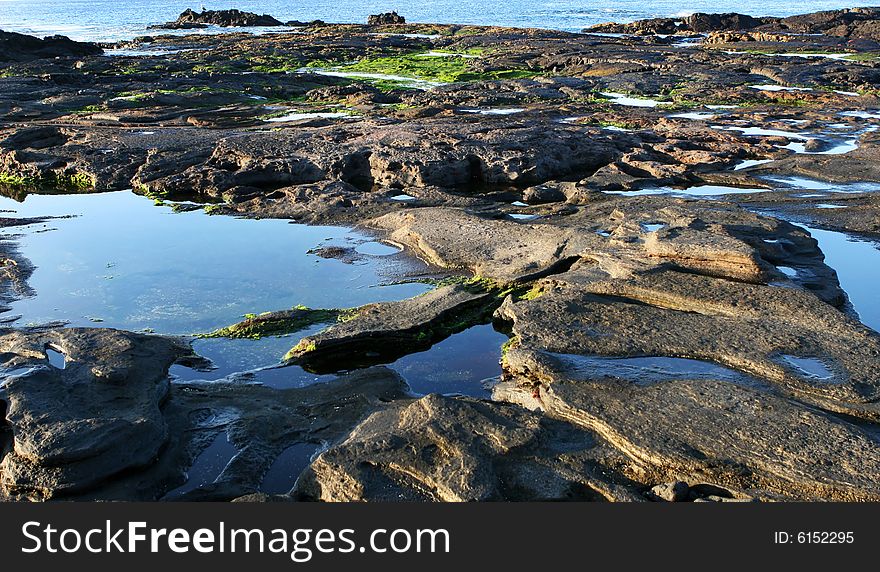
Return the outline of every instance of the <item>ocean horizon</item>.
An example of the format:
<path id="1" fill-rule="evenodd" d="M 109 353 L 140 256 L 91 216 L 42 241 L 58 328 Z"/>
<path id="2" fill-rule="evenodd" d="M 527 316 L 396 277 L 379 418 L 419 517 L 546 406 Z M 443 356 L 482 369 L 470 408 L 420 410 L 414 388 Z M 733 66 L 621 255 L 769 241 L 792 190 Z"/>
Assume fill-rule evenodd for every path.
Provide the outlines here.
<path id="1" fill-rule="evenodd" d="M 786 16 L 813 11 L 870 6 L 877 1 L 833 0 L 817 0 L 807 3 L 791 0 L 768 3 L 751 0 L 733 3 L 722 0 L 655 0 L 647 2 L 639 0 L 581 0 L 561 1 L 489 0 L 478 3 L 464 4 L 456 0 L 439 0 L 429 3 L 410 0 L 377 1 L 345 0 L 312 0 L 296 3 L 279 0 L 185 1 L 175 0 L 133 0 L 122 3 L 111 0 L 45 0 L 37 3 L 29 0 L 0 0 L 0 29 L 42 36 L 61 34 L 80 41 L 119 41 L 150 33 L 147 26 L 172 20 L 187 8 L 216 10 L 233 8 L 272 15 L 282 21 L 296 20 L 307 21 L 318 19 L 334 23 L 365 23 L 368 15 L 395 10 L 412 23 L 443 23 L 547 28 L 574 32 L 589 26 L 609 21 L 628 22 L 646 18 L 684 16 L 697 12 L 720 13 L 733 11 L 756 16 Z M 201 33 L 215 32 L 221 29 L 208 29 Z"/>

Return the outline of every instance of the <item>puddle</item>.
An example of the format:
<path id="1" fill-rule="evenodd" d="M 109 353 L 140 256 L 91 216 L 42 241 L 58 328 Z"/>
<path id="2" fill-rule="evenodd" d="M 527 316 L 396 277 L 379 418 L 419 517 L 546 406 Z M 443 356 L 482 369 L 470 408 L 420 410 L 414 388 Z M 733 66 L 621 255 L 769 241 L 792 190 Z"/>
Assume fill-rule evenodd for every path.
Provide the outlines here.
<path id="1" fill-rule="evenodd" d="M 791 139 L 797 139 L 805 141 L 815 137 L 805 133 L 798 133 L 780 130 L 760 128 L 761 127 L 740 127 L 734 126 L 712 125 L 711 127 L 715 129 L 727 131 L 736 131 L 741 133 L 746 136 L 770 136 L 783 137 Z"/>
<path id="2" fill-rule="evenodd" d="M 371 33 L 368 35 L 389 36 L 396 36 L 409 38 L 426 39 L 435 39 L 443 37 L 438 34 L 430 34 L 408 33 L 403 33 L 383 32 L 381 33 Z"/>
<path id="3" fill-rule="evenodd" d="M 782 360 L 795 369 L 800 376 L 819 380 L 828 380 L 833 378 L 833 373 L 823 361 L 816 358 L 792 356 L 793 355 L 783 355 Z"/>
<path id="4" fill-rule="evenodd" d="M 215 368 L 209 371 L 196 371 L 180 365 L 171 366 L 170 373 L 180 382 L 220 380 L 244 372 L 240 377 L 241 382 L 259 383 L 276 388 L 303 387 L 322 380 L 322 376 L 310 374 L 297 367 L 278 368 L 284 355 L 304 337 L 318 333 L 327 325 L 316 325 L 293 334 L 284 336 L 268 336 L 257 340 L 249 339 L 207 338 L 193 340 L 192 344 L 196 353 L 212 361 Z"/>
<path id="5" fill-rule="evenodd" d="M 672 103 L 646 98 L 642 98 L 630 96 L 622 93 L 612 92 L 601 92 L 602 95 L 611 99 L 613 104 L 635 107 L 656 107 L 660 105 Z"/>
<path id="6" fill-rule="evenodd" d="M 775 92 L 786 91 L 797 91 L 804 92 L 813 91 L 813 88 L 796 87 L 792 87 L 784 86 L 773 84 L 761 84 L 759 85 L 753 85 L 749 86 L 750 88 L 763 91 Z"/>
<path id="7" fill-rule="evenodd" d="M 445 394 L 460 394 L 479 397 L 489 397 L 491 393 L 484 382 L 501 375 L 500 359 L 501 355 L 501 346 L 509 340 L 507 336 L 495 330 L 491 324 L 475 326 L 452 336 L 435 345 L 427 351 L 403 357 L 389 366 L 405 378 L 414 392 L 420 394 L 438 393 Z"/>
<path id="8" fill-rule="evenodd" d="M 678 118 L 694 120 L 710 120 L 716 118 L 717 116 L 716 114 L 707 112 L 689 112 L 685 113 L 682 113 L 670 115 L 670 117 L 674 118 Z"/>
<path id="9" fill-rule="evenodd" d="M 539 215 L 514 213 L 512 214 L 508 214 L 508 216 L 516 220 L 523 220 L 525 221 L 537 219 Z"/>
<path id="10" fill-rule="evenodd" d="M 863 323 L 876 331 L 880 331 L 880 297 L 877 292 L 877 286 L 880 282 L 880 243 L 858 239 L 840 232 L 830 231 L 807 227 L 803 227 L 818 241 L 820 249 L 825 254 L 825 263 L 836 271 L 842 288 L 848 295 L 851 303 Z"/>
<path id="11" fill-rule="evenodd" d="M 149 330 L 164 334 L 188 334 L 211 331 L 240 321 L 245 314 L 291 308 L 300 304 L 314 308 L 347 307 L 412 297 L 429 289 L 424 284 L 404 284 L 382 287 L 384 266 L 373 260 L 354 265 L 305 253 L 323 241 L 353 245 L 373 238 L 345 228 L 298 225 L 282 220 L 254 220 L 208 215 L 201 211 L 174 213 L 170 207 L 155 207 L 152 200 L 126 192 L 86 195 L 30 195 L 22 204 L 0 197 L 0 208 L 14 210 L 19 217 L 79 215 L 48 221 L 54 232 L 42 232 L 40 225 L 0 229 L 0 235 L 21 235 L 17 240 L 21 253 L 37 267 L 28 283 L 37 295 L 12 302 L 10 314 L 23 316 L 15 325 L 68 321 L 72 326 L 92 326 L 98 318 L 102 326 L 135 331 Z M 421 262 L 412 261 L 413 267 L 425 267 Z"/>
<path id="12" fill-rule="evenodd" d="M 200 487 L 213 483 L 237 453 L 237 449 L 229 442 L 225 430 L 215 437 L 214 441 L 196 458 L 192 466 L 187 472 L 187 479 L 186 483 L 166 494 L 161 500 L 174 500 Z"/>
<path id="13" fill-rule="evenodd" d="M 763 159 L 761 160 L 745 160 L 738 164 L 732 169 L 735 171 L 745 169 L 751 167 L 773 162 L 773 159 Z"/>
<path id="14" fill-rule="evenodd" d="M 705 379 L 726 381 L 772 392 L 776 392 L 769 384 L 739 372 L 711 362 L 691 359 L 653 356 L 645 357 L 619 357 L 585 356 L 573 354 L 549 354 L 560 360 L 566 369 L 567 374 L 575 379 L 592 380 L 608 377 L 626 379 L 638 385 L 646 385 L 675 380 L 692 380 Z"/>
<path id="15" fill-rule="evenodd" d="M 847 111 L 845 112 L 841 112 L 839 115 L 843 116 L 860 118 L 867 119 L 880 119 L 880 112 L 853 111 Z"/>
<path id="16" fill-rule="evenodd" d="M 391 200 L 400 201 L 409 201 L 416 200 L 416 197 L 411 196 L 407 194 L 400 194 L 392 197 L 391 196 Z"/>
<path id="17" fill-rule="evenodd" d="M 822 209 L 842 209 L 847 208 L 846 206 L 842 205 L 830 204 L 826 204 L 825 203 L 821 204 L 815 205 L 815 208 Z"/>
<path id="18" fill-rule="evenodd" d="M 525 111 L 525 108 L 489 108 L 481 109 L 463 108 L 459 111 L 466 113 L 485 115 L 508 115 L 517 114 Z"/>
<path id="19" fill-rule="evenodd" d="M 350 113 L 344 112 L 321 112 L 307 113 L 297 112 L 286 115 L 267 119 L 264 121 L 273 123 L 282 122 L 289 122 L 310 119 L 320 119 L 318 118 L 331 119 L 351 118 L 356 117 Z"/>
<path id="20" fill-rule="evenodd" d="M 46 346 L 45 351 L 48 360 L 51 366 L 57 369 L 62 370 L 66 369 L 66 357 L 62 352 L 55 348 L 51 346 Z"/>
<path id="21" fill-rule="evenodd" d="M 658 231 L 666 226 L 666 224 L 648 224 L 642 223 L 641 226 L 644 231 L 649 233 Z"/>
<path id="22" fill-rule="evenodd" d="M 838 143 L 827 149 L 822 151 L 808 151 L 806 148 L 806 143 L 796 142 L 789 143 L 788 145 L 782 146 L 779 148 L 788 149 L 799 154 L 835 155 L 840 154 L 845 154 L 855 150 L 858 148 L 858 139 L 851 139 Z"/>
<path id="23" fill-rule="evenodd" d="M 765 180 L 784 185 L 791 188 L 807 190 L 829 192 L 847 194 L 859 194 L 876 191 L 880 190 L 880 183 L 863 182 L 849 183 L 836 183 L 816 180 L 804 177 L 792 176 L 788 177 L 772 176 L 764 177 Z M 821 197 L 827 195 L 800 195 L 804 198 L 815 197 Z"/>
<path id="24" fill-rule="evenodd" d="M 355 251 L 361 254 L 372 256 L 388 256 L 400 253 L 402 249 L 393 245 L 376 241 L 362 243 L 355 247 Z"/>
<path id="25" fill-rule="evenodd" d="M 300 474 L 307 468 L 313 458 L 323 447 L 310 443 L 300 443 L 287 448 L 275 460 L 264 477 L 259 490 L 268 494 L 285 494 L 291 490 Z"/>
<path id="26" fill-rule="evenodd" d="M 739 194 L 753 194 L 769 192 L 769 189 L 761 188 L 744 188 L 716 185 L 700 185 L 682 189 L 677 189 L 669 187 L 665 187 L 624 191 L 602 191 L 608 194 L 612 194 L 624 196 L 669 195 L 687 197 L 714 197 Z"/>

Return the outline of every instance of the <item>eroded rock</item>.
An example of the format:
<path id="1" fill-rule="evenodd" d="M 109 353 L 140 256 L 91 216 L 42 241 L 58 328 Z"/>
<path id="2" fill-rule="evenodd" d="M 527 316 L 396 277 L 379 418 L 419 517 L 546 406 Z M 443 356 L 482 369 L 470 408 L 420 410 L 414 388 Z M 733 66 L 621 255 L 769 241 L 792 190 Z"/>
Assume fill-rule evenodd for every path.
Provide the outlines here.
<path id="1" fill-rule="evenodd" d="M 81 490 L 95 485 L 122 471 L 149 465 L 169 439 L 168 428 L 160 409 L 169 392 L 168 368 L 193 353 L 186 343 L 170 338 L 153 337 L 107 329 L 65 329 L 42 331 L 6 331 L 0 339 L 6 379 L 3 385 L 8 406 L 6 417 L 14 436 L 13 449 L 0 462 L 0 481 L 7 491 L 45 497 Z M 62 355 L 63 364 L 52 364 L 47 357 L 48 350 Z"/>
<path id="2" fill-rule="evenodd" d="M 469 399 L 429 395 L 418 400 L 398 403 L 369 417 L 341 443 L 320 455 L 301 478 L 293 494 L 299 498 L 329 501 L 448 501 L 575 500 L 640 500 L 640 485 L 622 474 L 621 457 L 593 433 L 527 412 L 517 407 Z"/>

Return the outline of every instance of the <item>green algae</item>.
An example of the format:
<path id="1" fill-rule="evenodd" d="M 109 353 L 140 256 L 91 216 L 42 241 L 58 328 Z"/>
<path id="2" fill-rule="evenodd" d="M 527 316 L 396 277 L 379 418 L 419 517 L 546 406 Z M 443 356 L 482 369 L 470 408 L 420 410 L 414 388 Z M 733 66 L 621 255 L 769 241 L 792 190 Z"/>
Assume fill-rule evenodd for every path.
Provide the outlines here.
<path id="1" fill-rule="evenodd" d="M 272 312 L 261 314 L 247 314 L 244 321 L 198 336 L 204 338 L 258 339 L 268 336 L 279 336 L 294 333 L 318 324 L 329 324 L 347 321 L 354 318 L 358 314 L 359 308 L 343 309 L 313 309 L 302 306 L 298 306 L 290 310 L 279 312 Z"/>
<path id="2" fill-rule="evenodd" d="M 433 57 L 420 53 L 402 55 L 371 57 L 362 59 L 352 64 L 341 66 L 338 70 L 345 72 L 373 73 L 406 77 L 429 82 L 449 83 L 494 80 L 509 80 L 535 77 L 539 72 L 523 68 L 495 70 L 479 70 L 472 67 L 473 58 L 455 57 Z"/>

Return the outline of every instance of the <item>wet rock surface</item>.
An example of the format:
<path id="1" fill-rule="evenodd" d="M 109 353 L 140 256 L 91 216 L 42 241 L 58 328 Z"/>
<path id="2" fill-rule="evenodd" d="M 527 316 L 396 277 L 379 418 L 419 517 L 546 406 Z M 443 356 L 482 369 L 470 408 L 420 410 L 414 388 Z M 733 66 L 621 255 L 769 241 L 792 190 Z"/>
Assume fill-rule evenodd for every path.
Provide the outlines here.
<path id="1" fill-rule="evenodd" d="M 251 371 L 208 382 L 170 382 L 166 371 L 176 362 L 203 367 L 185 341 L 102 329 L 25 329 L 4 331 L 1 403 L 6 415 L 0 480 L 6 497 L 197 500 L 644 500 L 717 502 L 743 500 L 877 500 L 880 336 L 857 319 L 858 310 L 816 240 L 801 225 L 876 239 L 880 234 L 878 11 L 853 9 L 782 18 L 709 13 L 595 27 L 585 33 L 406 23 L 393 13 L 373 17 L 367 25 L 297 24 L 296 34 L 157 35 L 101 47 L 30 39 L 0 63 L 0 188 L 6 196 L 130 189 L 155 200 L 224 215 L 361 226 L 449 274 L 424 296 L 348 309 L 291 309 L 257 315 L 209 335 L 232 340 L 311 330 L 287 355 L 287 366 L 340 377 L 286 390 L 260 385 Z M 414 396 L 400 375 L 381 366 L 489 321 L 512 337 L 501 353 L 503 375 L 490 400 L 438 395 Z M 17 252 L 14 236 L 0 240 L 1 302 L 27 294 L 31 265 Z M 273 25 L 248 14 L 183 14 L 183 27 Z M 311 253 L 355 265 L 361 255 L 351 246 L 320 246 Z M 67 358 L 63 370 L 48 361 L 53 347 Z M 4 228 L 23 223 L 12 217 L 0 219 Z M 281 488 L 264 484 L 281 474 Z"/>

